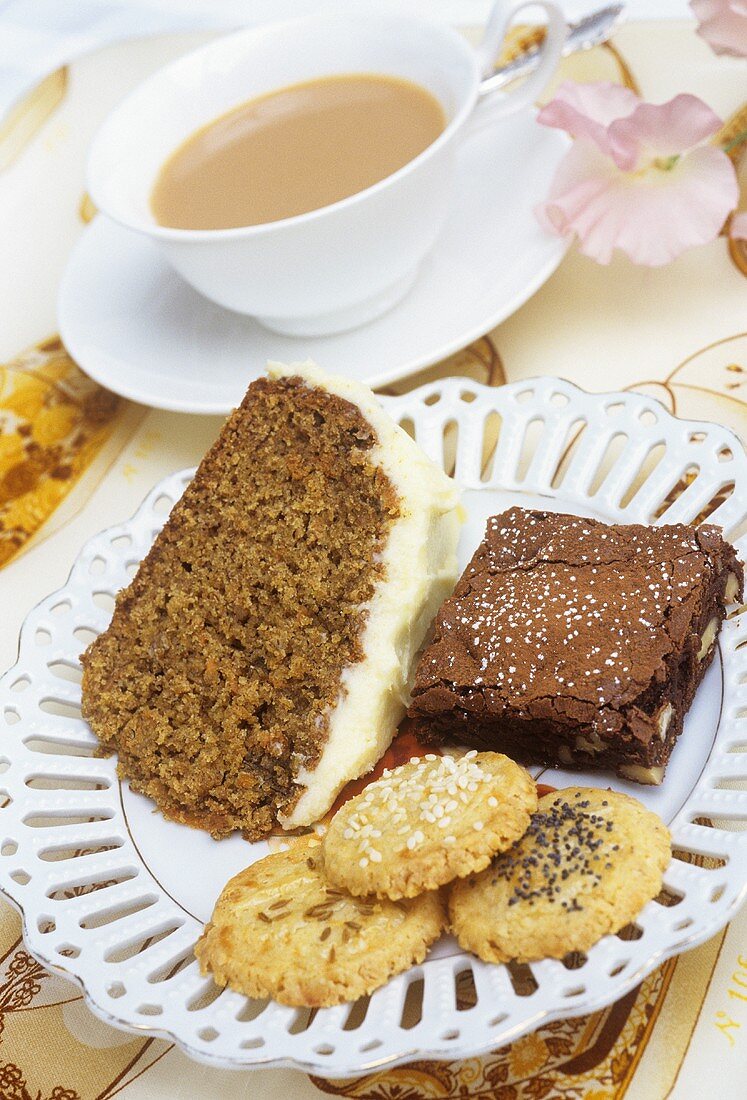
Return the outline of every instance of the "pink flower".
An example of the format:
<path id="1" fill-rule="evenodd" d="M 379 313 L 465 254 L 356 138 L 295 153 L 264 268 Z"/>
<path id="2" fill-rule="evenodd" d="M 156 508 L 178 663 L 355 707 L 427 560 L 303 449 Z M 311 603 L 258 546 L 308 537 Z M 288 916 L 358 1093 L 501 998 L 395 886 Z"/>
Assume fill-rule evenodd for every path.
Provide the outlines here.
<path id="1" fill-rule="evenodd" d="M 630 90 L 613 84 L 577 84 L 566 82 L 559 88 L 555 98 L 539 112 L 539 123 L 568 131 L 576 140 L 558 167 L 547 201 L 535 210 L 542 225 L 561 236 L 577 235 L 582 252 L 600 263 L 609 264 L 615 247 L 621 249 L 635 263 L 651 266 L 665 265 L 685 250 L 715 239 L 739 197 L 734 167 L 724 151 L 702 143 L 718 129 L 722 121 L 698 97 L 682 94 L 662 105 L 646 104 Z"/>
<path id="2" fill-rule="evenodd" d="M 735 56 L 747 56 L 747 0 L 690 0 L 690 6 L 699 24 L 697 32 L 711 47 L 718 54 L 727 54 Z"/>

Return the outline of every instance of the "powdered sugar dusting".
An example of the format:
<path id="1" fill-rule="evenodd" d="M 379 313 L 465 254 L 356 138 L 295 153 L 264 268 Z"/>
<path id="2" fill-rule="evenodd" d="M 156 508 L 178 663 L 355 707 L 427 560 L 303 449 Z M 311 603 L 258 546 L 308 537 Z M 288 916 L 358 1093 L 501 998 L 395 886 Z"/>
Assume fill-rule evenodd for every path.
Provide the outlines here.
<path id="1" fill-rule="evenodd" d="M 462 700 L 480 696 L 492 713 L 503 699 L 520 708 L 522 699 L 569 697 L 589 708 L 588 721 L 595 721 L 599 710 L 640 694 L 679 639 L 674 636 L 697 603 L 698 591 L 714 566 L 696 531 L 680 525 L 654 528 L 633 525 L 612 527 L 577 517 L 513 509 L 488 521 L 486 538 L 438 620 L 435 642 L 429 649 L 419 671 L 414 696 L 435 682 L 458 691 Z"/>

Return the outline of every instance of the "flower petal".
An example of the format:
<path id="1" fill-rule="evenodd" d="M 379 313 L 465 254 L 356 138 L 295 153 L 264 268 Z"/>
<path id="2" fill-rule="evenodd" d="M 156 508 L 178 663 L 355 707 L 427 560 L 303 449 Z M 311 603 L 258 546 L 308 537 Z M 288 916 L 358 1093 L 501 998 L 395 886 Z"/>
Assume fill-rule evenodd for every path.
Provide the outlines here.
<path id="1" fill-rule="evenodd" d="M 546 111 L 553 107 L 566 107 L 585 117 L 606 127 L 614 120 L 629 115 L 641 101 L 633 91 L 623 86 L 609 82 L 599 82 L 579 83 L 572 81 L 565 81 L 558 88 L 554 98 L 542 111 Z"/>
<path id="2" fill-rule="evenodd" d="M 582 253 L 604 264 L 609 262 L 615 248 L 622 249 L 634 263 L 656 267 L 669 262 L 685 250 L 713 239 L 719 232 L 729 212 L 737 202 L 738 192 L 733 165 L 724 153 L 712 147 L 704 147 L 685 154 L 671 171 L 652 169 L 635 175 L 622 173 L 588 141 L 577 141 L 561 162 L 548 199 L 536 212 L 541 222 L 547 228 L 561 235 L 577 234 Z"/>
<path id="3" fill-rule="evenodd" d="M 747 3 L 743 0 L 690 0 L 690 6 L 699 23 L 697 32 L 711 47 L 718 54 L 726 54 L 738 57 L 747 55 Z"/>
<path id="4" fill-rule="evenodd" d="M 696 96 L 688 94 L 680 94 L 663 104 L 640 103 L 628 117 L 617 120 L 610 125 L 609 130 L 612 149 L 637 147 L 639 151 L 637 167 L 641 167 L 657 157 L 668 157 L 683 153 L 699 144 L 718 130 L 722 121 L 709 106 Z M 620 168 L 627 168 L 628 164 L 621 164 L 619 156 L 614 157 Z"/>
<path id="5" fill-rule="evenodd" d="M 577 236 L 583 252 L 602 264 L 610 263 L 618 232 L 618 224 L 610 222 L 610 198 L 621 176 L 613 162 L 604 156 L 592 142 L 578 139 L 559 164 L 547 200 L 534 210 L 539 220 L 545 228 L 562 236 Z"/>
<path id="6" fill-rule="evenodd" d="M 538 120 L 541 124 L 565 130 L 575 137 L 588 139 L 594 142 L 601 152 L 612 155 L 608 129 L 610 123 L 630 114 L 641 101 L 631 90 L 615 84 L 603 82 L 582 84 L 566 81 L 558 89 L 554 98 L 539 111 Z"/>

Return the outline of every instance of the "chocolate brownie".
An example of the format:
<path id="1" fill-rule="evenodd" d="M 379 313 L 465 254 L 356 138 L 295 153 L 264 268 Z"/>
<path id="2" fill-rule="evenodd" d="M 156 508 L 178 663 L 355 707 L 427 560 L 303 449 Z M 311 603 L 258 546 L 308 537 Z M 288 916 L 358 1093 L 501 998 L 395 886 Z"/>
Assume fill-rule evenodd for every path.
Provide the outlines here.
<path id="1" fill-rule="evenodd" d="M 696 690 L 714 654 L 727 603 L 743 596 L 743 567 L 717 527 L 612 525 L 573 516 L 514 508 L 488 521 L 486 534 L 451 597 L 440 607 L 433 640 L 424 652 L 416 675 L 410 714 L 429 737 L 504 752 L 524 762 L 612 768 L 623 777 L 643 783 L 659 783 Z"/>

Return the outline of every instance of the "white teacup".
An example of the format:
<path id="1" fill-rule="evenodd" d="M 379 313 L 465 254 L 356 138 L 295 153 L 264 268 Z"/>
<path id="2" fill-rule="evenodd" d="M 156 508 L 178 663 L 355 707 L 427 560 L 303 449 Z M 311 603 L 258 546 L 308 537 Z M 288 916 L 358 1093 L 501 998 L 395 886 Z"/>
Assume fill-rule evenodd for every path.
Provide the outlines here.
<path id="1" fill-rule="evenodd" d="M 383 14 L 313 16 L 238 32 L 188 54 L 148 78 L 110 114 L 95 137 L 88 161 L 88 188 L 96 206 L 114 220 L 149 237 L 184 279 L 208 298 L 229 309 L 252 315 L 272 330 L 291 335 L 312 336 L 341 331 L 373 319 L 400 300 L 412 284 L 446 217 L 454 188 L 456 155 L 460 142 L 472 127 L 528 107 L 539 95 L 557 64 L 567 30 L 560 10 L 552 0 L 539 0 L 549 19 L 540 67 L 510 95 L 490 88 L 489 74 L 511 18 L 530 0 L 496 0 L 481 47 L 476 51 L 454 29 L 429 19 Z M 185 230 L 158 226 L 149 206 L 152 187 L 165 160 L 194 131 L 249 99 L 286 86 L 330 75 L 369 71 L 408 79 L 428 89 L 443 106 L 448 125 L 435 142 L 401 169 L 363 191 L 320 209 L 272 223 L 220 230 Z"/>

